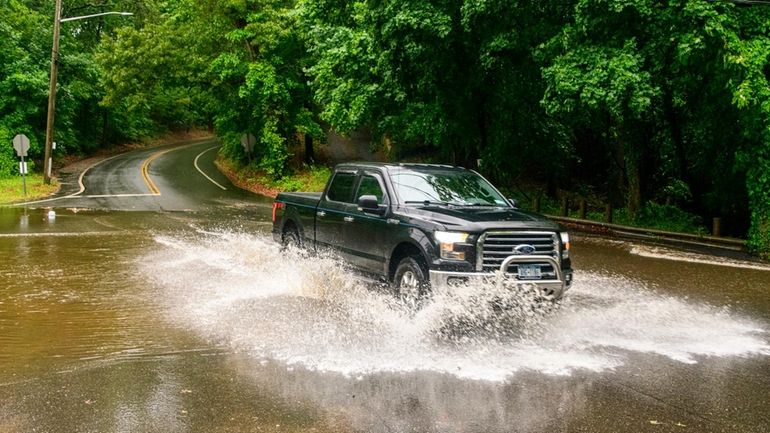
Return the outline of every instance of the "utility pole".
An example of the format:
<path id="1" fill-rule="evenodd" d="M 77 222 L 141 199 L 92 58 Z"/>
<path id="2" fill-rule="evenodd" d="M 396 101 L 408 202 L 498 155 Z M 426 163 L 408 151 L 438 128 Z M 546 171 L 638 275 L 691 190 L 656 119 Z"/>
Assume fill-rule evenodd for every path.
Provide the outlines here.
<path id="1" fill-rule="evenodd" d="M 51 58 L 51 65 L 47 119 L 44 158 L 44 184 L 50 184 L 51 180 L 52 147 L 55 111 L 56 90 L 57 82 L 57 72 L 59 53 L 59 41 L 61 17 L 61 0 L 55 0 L 55 15 L 53 31 L 53 44 Z"/>
<path id="2" fill-rule="evenodd" d="M 57 72 L 59 57 L 59 50 L 60 28 L 61 23 L 71 21 L 103 16 L 110 15 L 130 16 L 134 14 L 127 12 L 105 12 L 82 16 L 70 17 L 61 19 L 62 0 L 55 0 L 55 15 L 53 33 L 53 42 L 51 58 L 51 65 L 46 132 L 44 162 L 44 182 L 49 185 L 51 181 L 52 161 L 52 155 L 56 92 L 57 80 Z"/>

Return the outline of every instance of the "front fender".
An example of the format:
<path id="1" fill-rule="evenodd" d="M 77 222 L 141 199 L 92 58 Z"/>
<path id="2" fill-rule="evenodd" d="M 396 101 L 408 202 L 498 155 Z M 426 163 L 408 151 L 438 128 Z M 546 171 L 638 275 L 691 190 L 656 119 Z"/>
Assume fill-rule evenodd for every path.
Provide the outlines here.
<path id="1" fill-rule="evenodd" d="M 393 258 L 397 256 L 397 251 L 407 245 L 418 250 L 430 268 L 437 257 L 436 249 L 431 238 L 421 229 L 415 227 L 411 227 L 400 236 L 397 237 L 390 250 L 385 262 L 385 275 L 389 275 L 393 265 Z"/>

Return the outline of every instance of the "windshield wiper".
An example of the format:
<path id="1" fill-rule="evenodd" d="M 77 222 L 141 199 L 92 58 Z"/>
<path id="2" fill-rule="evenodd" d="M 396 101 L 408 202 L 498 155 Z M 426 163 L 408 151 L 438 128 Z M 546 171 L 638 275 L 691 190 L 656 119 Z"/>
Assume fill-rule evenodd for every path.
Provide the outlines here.
<path id="1" fill-rule="evenodd" d="M 446 206 L 455 205 L 454 203 L 446 202 L 431 200 L 410 200 L 403 202 L 406 204 L 421 204 L 426 206 L 435 205 Z"/>
<path id="2" fill-rule="evenodd" d="M 468 204 L 463 204 L 460 206 L 471 207 L 493 207 L 497 208 L 502 207 L 509 207 L 506 205 L 487 203 L 466 203 Z"/>

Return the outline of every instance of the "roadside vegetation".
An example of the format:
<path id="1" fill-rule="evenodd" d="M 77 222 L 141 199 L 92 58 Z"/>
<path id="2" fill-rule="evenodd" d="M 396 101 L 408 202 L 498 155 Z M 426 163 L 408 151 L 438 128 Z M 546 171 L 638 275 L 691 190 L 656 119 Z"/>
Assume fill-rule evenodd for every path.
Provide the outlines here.
<path id="1" fill-rule="evenodd" d="M 292 176 L 319 162 L 318 149 L 329 131 L 353 135 L 363 130 L 388 159 L 452 163 L 478 169 L 495 183 L 522 194 L 525 205 L 538 195 L 543 203 L 580 198 L 594 204 L 588 215 L 610 203 L 616 211 L 614 221 L 705 233 L 711 217 L 721 217 L 726 235 L 745 237 L 752 251 L 770 257 L 770 9 L 762 4 L 685 0 L 577 0 L 542 2 L 499 0 L 452 2 L 417 0 L 390 2 L 339 0 L 142 0 L 105 0 L 97 5 L 83 0 L 66 1 L 63 17 L 113 10 L 134 12 L 133 18 L 106 17 L 63 23 L 62 31 L 56 128 L 57 156 L 88 154 L 108 146 L 195 126 L 213 130 L 223 143 L 220 157 L 233 173 L 276 189 L 300 188 Z M 0 6 L 0 143 L 8 143 L 16 133 L 25 133 L 32 141 L 31 157 L 41 165 L 54 2 L 11 0 Z M 15 161 L 9 144 L 0 151 L 0 177 L 11 176 Z M 248 155 L 240 143 L 245 133 L 254 135 L 257 145 Z"/>
<path id="2" fill-rule="evenodd" d="M 619 225 L 637 227 L 673 232 L 686 233 L 698 235 L 708 235 L 710 228 L 700 216 L 686 211 L 674 205 L 659 204 L 654 202 L 648 202 L 634 215 L 630 215 L 626 208 L 612 209 L 611 223 Z M 585 216 L 586 220 L 598 222 L 607 222 L 606 205 L 603 201 L 588 201 Z M 550 215 L 560 216 L 562 214 L 561 203 L 555 200 L 546 197 L 540 205 L 540 212 Z M 576 219 L 583 218 L 579 210 L 573 202 L 566 216 Z M 525 199 L 517 199 L 521 208 L 535 210 L 532 202 Z M 512 194 L 513 199 L 521 195 Z"/>
<path id="3" fill-rule="evenodd" d="M 331 174 L 331 168 L 320 165 L 304 165 L 292 170 L 290 174 L 278 178 L 271 176 L 261 169 L 248 165 L 242 165 L 236 161 L 220 158 L 215 163 L 221 172 L 227 176 L 233 184 L 243 189 L 274 198 L 279 192 L 288 191 L 296 191 L 319 192 L 323 190 Z"/>
<path id="4" fill-rule="evenodd" d="M 26 195 L 24 195 L 24 187 L 21 175 L 0 178 L 0 205 L 12 204 L 17 202 L 37 200 L 49 196 L 58 190 L 58 185 L 54 182 L 51 184 L 44 184 L 42 175 L 36 174 L 31 174 L 26 176 Z"/>

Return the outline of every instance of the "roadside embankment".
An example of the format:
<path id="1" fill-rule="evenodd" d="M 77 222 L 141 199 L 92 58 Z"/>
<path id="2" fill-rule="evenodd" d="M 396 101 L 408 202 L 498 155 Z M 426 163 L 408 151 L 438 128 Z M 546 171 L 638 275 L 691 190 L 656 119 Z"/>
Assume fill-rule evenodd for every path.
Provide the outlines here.
<path id="1" fill-rule="evenodd" d="M 273 198 L 277 196 L 279 192 L 288 191 L 322 191 L 331 173 L 329 168 L 322 166 L 307 166 L 300 169 L 290 176 L 277 180 L 273 180 L 260 170 L 249 167 L 240 167 L 231 161 L 219 157 L 214 163 L 217 167 L 233 184 L 242 189 L 258 194 Z"/>

